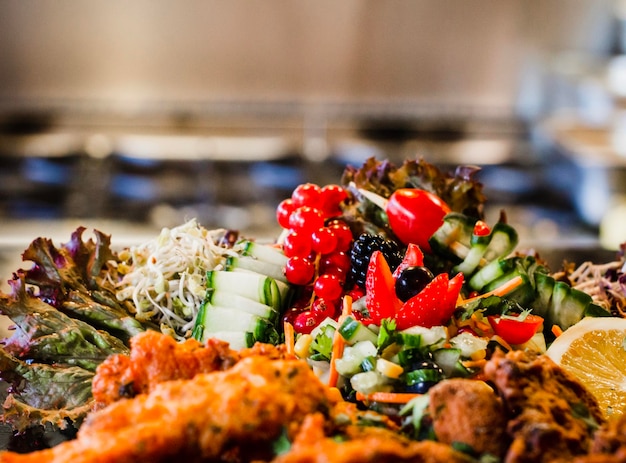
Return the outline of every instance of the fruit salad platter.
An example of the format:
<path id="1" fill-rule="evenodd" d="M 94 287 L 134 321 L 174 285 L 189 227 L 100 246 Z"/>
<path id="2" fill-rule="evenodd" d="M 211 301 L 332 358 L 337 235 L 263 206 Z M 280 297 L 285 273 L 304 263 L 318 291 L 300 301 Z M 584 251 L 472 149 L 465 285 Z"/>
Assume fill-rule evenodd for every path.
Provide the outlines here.
<path id="1" fill-rule="evenodd" d="M 77 429 L 93 409 L 92 381 L 100 365 L 112 355 L 128 355 L 133 336 L 155 330 L 181 343 L 191 339 L 205 344 L 217 339 L 240 351 L 262 344 L 280 346 L 291 356 L 306 362 L 318 378 L 349 402 L 384 414 L 401 423 L 400 430 L 419 435 L 418 421 L 427 406 L 429 390 L 444 381 L 456 378 L 481 380 L 485 365 L 496 352 L 530 351 L 546 355 L 571 369 L 597 396 L 604 416 L 623 413 L 625 392 L 607 393 L 618 379 L 607 380 L 601 390 L 592 374 L 575 372 L 581 361 L 603 349 L 608 356 L 623 355 L 623 349 L 608 345 L 593 348 L 590 354 L 575 343 L 591 334 L 624 326 L 624 261 L 621 251 L 611 263 L 564 264 L 560 269 L 550 268 L 536 252 L 519 248 L 517 233 L 502 210 L 497 223 L 485 223 L 485 198 L 474 167 L 461 166 L 450 174 L 421 159 L 408 160 L 399 166 L 372 158 L 359 167 L 347 166 L 339 182 L 327 185 L 301 184 L 276 207 L 276 219 L 283 232 L 269 243 L 229 229 L 207 230 L 195 219 L 165 230 L 147 242 L 124 249 L 113 249 L 108 234 L 94 229 L 94 238 L 84 239 L 85 229 L 81 227 L 61 246 L 44 237 L 35 239 L 21 257 L 32 266 L 15 271 L 8 294 L 0 294 L 0 312 L 14 324 L 0 351 L 0 376 L 7 390 L 2 421 L 17 435 L 46 426 L 62 430 Z M 626 326 L 615 342 L 622 347 Z M 596 372 L 599 365 L 591 363 L 588 369 Z"/>

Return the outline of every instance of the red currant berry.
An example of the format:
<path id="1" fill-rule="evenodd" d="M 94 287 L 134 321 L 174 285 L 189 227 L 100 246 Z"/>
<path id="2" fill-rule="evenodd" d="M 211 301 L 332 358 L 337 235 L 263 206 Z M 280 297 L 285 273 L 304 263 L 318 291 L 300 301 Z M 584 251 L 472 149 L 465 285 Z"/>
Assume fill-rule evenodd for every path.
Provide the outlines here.
<path id="1" fill-rule="evenodd" d="M 295 231 L 290 231 L 285 238 L 283 244 L 283 248 L 284 252 L 287 257 L 295 257 L 293 256 L 307 257 L 311 252 L 311 236 Z"/>
<path id="2" fill-rule="evenodd" d="M 297 285 L 306 285 L 311 282 L 315 274 L 315 265 L 311 260 L 297 256 L 295 256 L 288 259 L 285 269 L 285 276 L 290 283 Z"/>
<path id="3" fill-rule="evenodd" d="M 334 318 L 336 314 L 337 310 L 337 304 L 333 301 L 327 301 L 326 299 L 316 298 L 313 302 L 311 308 L 311 312 L 317 315 L 320 320 L 324 320 L 326 318 Z"/>
<path id="4" fill-rule="evenodd" d="M 334 273 L 338 275 L 340 279 L 345 280 L 345 276 L 349 273 L 351 265 L 350 256 L 345 252 L 335 252 L 322 256 L 319 265 L 319 271 L 321 274 L 326 273 Z"/>
<path id="5" fill-rule="evenodd" d="M 333 217 L 341 215 L 341 210 L 340 205 L 347 197 L 347 192 L 341 186 L 332 184 L 331 185 L 327 185 L 322 188 L 320 193 L 321 201 L 321 207 L 327 218 L 328 217 Z"/>
<path id="6" fill-rule="evenodd" d="M 331 229 L 327 227 L 322 227 L 312 233 L 311 242 L 311 246 L 314 251 L 320 254 L 326 254 L 330 253 L 334 251 L 337 245 L 337 237 Z"/>
<path id="7" fill-rule="evenodd" d="M 321 204 L 321 189 L 318 185 L 311 183 L 306 183 L 300 185 L 296 187 L 292 193 L 291 198 L 296 207 L 307 206 L 318 208 Z"/>
<path id="8" fill-rule="evenodd" d="M 310 235 L 316 230 L 324 226 L 324 219 L 320 210 L 309 206 L 301 206 L 294 211 L 290 216 L 289 221 L 289 228 L 297 231 L 301 231 Z"/>
<path id="9" fill-rule="evenodd" d="M 336 251 L 346 251 L 350 249 L 353 238 L 352 233 L 348 225 L 340 221 L 336 221 L 328 226 L 334 233 L 337 240 Z"/>
<path id="10" fill-rule="evenodd" d="M 321 320 L 318 319 L 318 316 L 311 311 L 307 310 L 302 312 L 295 317 L 293 325 L 295 332 L 303 334 L 310 334 L 313 329 L 318 325 Z"/>
<path id="11" fill-rule="evenodd" d="M 314 284 L 314 293 L 319 298 L 330 300 L 335 300 L 341 297 L 343 290 L 341 281 L 336 274 L 329 273 L 319 275 Z"/>
<path id="12" fill-rule="evenodd" d="M 291 199 L 286 199 L 281 201 L 277 207 L 276 212 L 276 218 L 279 225 L 284 228 L 289 228 L 289 218 L 296 207 Z"/>

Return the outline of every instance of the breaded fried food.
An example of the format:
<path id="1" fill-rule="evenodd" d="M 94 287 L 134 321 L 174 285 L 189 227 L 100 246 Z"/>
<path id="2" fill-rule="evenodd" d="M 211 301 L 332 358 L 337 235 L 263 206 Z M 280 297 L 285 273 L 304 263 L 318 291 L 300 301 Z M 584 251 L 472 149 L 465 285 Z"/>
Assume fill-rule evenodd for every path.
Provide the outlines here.
<path id="1" fill-rule="evenodd" d="M 189 462 L 208 461 L 243 461 L 266 460 L 272 457 L 272 443 L 284 431 L 293 436 L 306 415 L 316 413 L 327 416 L 335 402 L 328 390 L 312 372 L 305 362 L 294 360 L 272 360 L 262 356 L 252 356 L 242 360 L 227 371 L 199 374 L 190 380 L 172 380 L 155 385 L 149 393 L 130 399 L 122 399 L 88 416 L 75 440 L 62 443 L 52 448 L 24 455 L 8 452 L 0 453 L 0 462 L 32 463 L 61 462 L 84 463 L 117 463 L 183 461 Z"/>
<path id="2" fill-rule="evenodd" d="M 429 390 L 429 414 L 433 422 L 433 429 L 438 441 L 450 445 L 462 444 L 478 455 L 488 454 L 498 457 L 502 457 L 508 447 L 508 439 L 505 433 L 507 418 L 502 401 L 491 386 L 480 380 L 462 379 L 458 378 L 440 382 Z"/>
<path id="3" fill-rule="evenodd" d="M 411 441 L 396 432 L 385 427 L 361 426 L 354 424 L 346 426 L 338 436 L 335 429 L 332 436 L 325 433 L 325 420 L 321 413 L 307 416 L 289 451 L 275 458 L 271 463 L 376 463 L 380 462 L 393 463 L 467 463 L 474 461 L 464 454 L 442 443 L 430 441 Z"/>
<path id="4" fill-rule="evenodd" d="M 597 401 L 575 377 L 560 367 L 547 356 L 523 351 L 512 351 L 505 354 L 498 350 L 485 366 L 484 373 L 487 380 L 492 382 L 502 398 L 509 417 L 509 421 L 506 430 L 511 440 L 511 444 L 504 459 L 505 463 L 550 462 L 586 454 L 590 449 L 593 433 L 604 420 L 603 415 Z"/>
<path id="5" fill-rule="evenodd" d="M 132 337 L 130 343 L 131 349 L 129 355 L 122 354 L 112 355 L 99 365 L 92 383 L 92 393 L 95 401 L 94 408 L 98 409 L 124 398 L 132 398 L 139 394 L 149 393 L 160 382 L 180 379 L 191 379 L 197 374 L 225 370 L 231 367 L 240 360 L 240 355 L 229 347 L 228 343 L 215 339 L 209 339 L 205 346 L 193 338 L 179 343 L 171 337 L 154 331 L 147 331 Z"/>

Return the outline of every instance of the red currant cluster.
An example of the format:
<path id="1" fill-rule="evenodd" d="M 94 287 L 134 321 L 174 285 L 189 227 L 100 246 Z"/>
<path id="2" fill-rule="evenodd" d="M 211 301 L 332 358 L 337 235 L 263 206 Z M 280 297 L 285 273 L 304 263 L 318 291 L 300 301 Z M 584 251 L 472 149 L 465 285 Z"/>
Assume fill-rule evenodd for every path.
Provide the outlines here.
<path id="1" fill-rule="evenodd" d="M 350 228 L 345 222 L 338 218 L 341 214 L 341 204 L 347 197 L 347 193 L 340 185 L 329 185 L 322 187 L 312 183 L 304 183 L 295 188 L 290 198 L 284 200 L 277 206 L 277 219 L 280 226 L 287 230 L 283 243 L 283 251 L 289 258 L 285 271 L 288 282 L 302 287 L 301 295 L 285 316 L 285 320 L 292 323 L 296 332 L 307 333 L 327 317 L 335 317 L 339 310 L 343 287 L 350 270 L 350 259 L 349 252 L 353 238 Z"/>

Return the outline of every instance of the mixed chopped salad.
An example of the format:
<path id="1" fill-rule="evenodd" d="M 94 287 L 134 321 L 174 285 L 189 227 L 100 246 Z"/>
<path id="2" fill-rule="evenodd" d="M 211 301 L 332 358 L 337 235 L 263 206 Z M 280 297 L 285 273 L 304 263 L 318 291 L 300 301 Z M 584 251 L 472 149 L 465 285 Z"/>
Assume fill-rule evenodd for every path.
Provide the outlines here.
<path id="1" fill-rule="evenodd" d="M 13 319 L 13 334 L 3 341 L 0 375 L 12 387 L 2 420 L 21 430 L 46 422 L 63 427 L 69 422 L 80 423 L 90 404 L 89 380 L 98 364 L 111 354 L 128 352 L 129 338 L 143 330 L 159 330 L 179 340 L 220 338 L 237 350 L 260 342 L 285 345 L 293 354 L 305 360 L 327 383 L 340 389 L 345 398 L 408 419 L 419 415 L 429 388 L 445 378 L 474 377 L 495 349 L 532 349 L 542 353 L 554 337 L 586 316 L 623 315 L 625 293 L 623 253 L 608 265 L 591 264 L 551 271 L 538 255 L 518 249 L 518 237 L 503 213 L 495 224 L 486 224 L 483 212 L 485 198 L 474 167 L 460 167 L 448 174 L 420 159 L 406 161 L 400 166 L 370 158 L 359 168 L 347 167 L 339 183 L 321 186 L 306 182 L 277 206 L 276 217 L 283 231 L 274 243 L 261 243 L 228 230 L 207 230 L 194 220 L 163 232 L 153 240 L 118 252 L 111 250 L 110 237 L 96 230 L 96 241 L 82 241 L 83 227 L 76 231 L 69 242 L 59 247 L 39 237 L 23 255 L 34 267 L 17 271 L 11 284 L 12 294 L 0 294 L 0 313 Z"/>

